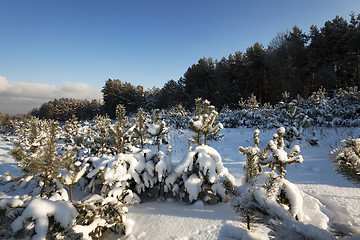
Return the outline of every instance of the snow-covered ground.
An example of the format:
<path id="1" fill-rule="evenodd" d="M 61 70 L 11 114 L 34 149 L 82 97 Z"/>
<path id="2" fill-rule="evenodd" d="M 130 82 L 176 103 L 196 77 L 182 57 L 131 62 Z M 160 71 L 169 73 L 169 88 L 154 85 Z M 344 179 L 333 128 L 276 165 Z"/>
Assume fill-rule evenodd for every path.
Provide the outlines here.
<path id="1" fill-rule="evenodd" d="M 172 201 L 149 201 L 131 208 L 128 217 L 136 221 L 132 239 L 247 239 L 248 233 L 244 222 L 239 215 L 232 210 L 229 203 L 223 203 L 213 206 L 205 206 L 201 204 L 187 205 Z M 322 211 L 329 217 L 329 221 L 349 224 L 351 226 L 360 227 L 360 188 L 354 184 L 349 182 L 343 177 L 334 173 L 332 162 L 327 159 L 332 147 L 339 146 L 340 140 L 346 139 L 350 136 L 359 137 L 360 129 L 339 129 L 321 128 L 315 129 L 319 142 L 319 146 L 312 146 L 304 140 L 296 143 L 301 146 L 301 154 L 305 160 L 302 164 L 292 165 L 287 168 L 287 179 L 296 184 L 308 197 L 303 200 L 313 197 L 317 198 L 323 207 Z M 237 151 L 238 146 L 252 146 L 252 137 L 254 129 L 242 128 L 238 129 L 223 129 L 220 133 L 225 135 L 222 141 L 212 142 L 208 144 L 213 147 L 221 154 L 224 164 L 236 178 L 238 185 L 242 182 L 245 157 Z M 180 138 L 177 133 L 172 132 L 169 139 L 171 144 L 174 148 L 173 156 L 175 159 L 183 156 L 187 149 L 187 138 L 189 133 L 185 132 Z M 264 146 L 272 137 L 276 130 L 266 130 L 260 132 L 260 146 Z M 263 239 L 266 229 L 255 225 L 255 230 L 251 237 Z M 311 136 L 312 129 L 305 130 L 305 135 Z"/>
<path id="2" fill-rule="evenodd" d="M 288 166 L 286 178 L 297 186 L 303 192 L 304 202 L 304 213 L 313 220 L 304 219 L 305 223 L 309 223 L 318 225 L 325 224 L 341 225 L 340 229 L 360 234 L 360 186 L 347 181 L 343 176 L 335 174 L 328 156 L 332 148 L 339 146 L 341 140 L 346 139 L 350 136 L 358 138 L 360 134 L 360 129 L 340 128 L 313 128 L 305 130 L 305 136 L 311 136 L 314 129 L 319 142 L 319 146 L 311 146 L 304 140 L 290 144 L 299 144 L 301 148 L 301 154 L 304 159 L 304 163 Z M 252 231 L 248 232 L 241 216 L 232 209 L 229 202 L 208 206 L 198 203 L 188 205 L 171 198 L 166 199 L 145 199 L 142 203 L 130 208 L 127 217 L 135 221 L 133 232 L 127 239 L 245 239 L 266 239 L 267 233 L 270 229 L 260 224 L 255 224 Z M 238 146 L 253 146 L 252 136 L 253 129 L 239 128 L 237 129 L 223 129 L 220 133 L 225 135 L 222 141 L 211 141 L 207 143 L 217 150 L 222 157 L 224 165 L 236 178 L 236 183 L 240 185 L 243 181 L 245 156 L 238 152 Z M 171 130 L 169 138 L 170 145 L 175 149 L 172 154 L 174 166 L 178 163 L 187 151 L 187 139 L 191 134 L 187 131 Z M 0 172 L 2 176 L 7 170 L 18 176 L 19 172 L 14 161 L 8 154 L 13 144 L 0 139 Z M 273 136 L 275 129 L 260 131 L 260 147 L 264 146 Z M 317 223 L 316 214 L 320 211 L 322 215 Z M 328 219 L 328 223 L 323 223 L 324 219 Z M 5 195 L 2 191 L 0 195 Z M 314 201 L 318 204 L 313 205 Z"/>

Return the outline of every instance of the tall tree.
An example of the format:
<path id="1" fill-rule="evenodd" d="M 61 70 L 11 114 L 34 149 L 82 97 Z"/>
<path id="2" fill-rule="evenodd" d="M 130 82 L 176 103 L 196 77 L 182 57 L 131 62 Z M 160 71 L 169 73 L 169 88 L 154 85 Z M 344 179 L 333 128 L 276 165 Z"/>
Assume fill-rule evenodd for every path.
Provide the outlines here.
<path id="1" fill-rule="evenodd" d="M 113 119 L 115 118 L 116 105 L 120 104 L 124 105 L 128 112 L 136 112 L 142 101 L 143 88 L 141 87 L 136 88 L 131 84 L 127 82 L 123 82 L 118 79 L 114 80 L 110 79 L 106 83 L 102 90 L 103 95 L 104 107 L 106 113 Z"/>
<path id="2" fill-rule="evenodd" d="M 266 71 L 266 67 L 265 62 L 266 51 L 263 45 L 257 42 L 252 46 L 247 49 L 245 55 L 245 60 L 248 72 L 247 81 L 247 88 L 255 94 L 258 98 L 261 103 L 264 99 L 267 86 L 267 82 L 265 78 Z"/>

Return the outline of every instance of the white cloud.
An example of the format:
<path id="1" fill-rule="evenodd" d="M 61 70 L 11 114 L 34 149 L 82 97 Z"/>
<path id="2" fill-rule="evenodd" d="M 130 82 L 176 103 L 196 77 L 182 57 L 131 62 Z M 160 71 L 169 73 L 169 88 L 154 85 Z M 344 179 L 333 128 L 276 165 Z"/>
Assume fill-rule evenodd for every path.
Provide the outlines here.
<path id="1" fill-rule="evenodd" d="M 0 112 L 9 114 L 26 113 L 36 107 L 40 107 L 44 103 L 57 98 L 65 98 L 86 99 L 90 100 L 95 99 L 102 99 L 102 95 L 101 90 L 92 87 L 84 83 L 78 83 L 64 82 L 59 85 L 54 85 L 38 83 L 16 82 L 10 82 L 4 77 L 0 75 Z"/>

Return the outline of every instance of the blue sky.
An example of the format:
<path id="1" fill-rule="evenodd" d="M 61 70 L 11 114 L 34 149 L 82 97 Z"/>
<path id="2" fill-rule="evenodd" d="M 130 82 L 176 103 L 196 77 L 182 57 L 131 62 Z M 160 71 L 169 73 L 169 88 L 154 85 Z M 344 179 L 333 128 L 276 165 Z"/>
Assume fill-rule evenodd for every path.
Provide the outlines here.
<path id="1" fill-rule="evenodd" d="M 258 41 L 266 47 L 277 33 L 289 30 L 295 25 L 307 33 L 312 24 L 322 27 L 326 20 L 332 20 L 337 14 L 348 20 L 352 10 L 359 15 L 360 0 L 307 0 L 303 1 L 277 0 L 254 0 L 250 1 L 234 0 L 151 1 L 69 0 L 0 0 L 0 85 L 0 112 L 10 112 L 4 106 L 13 102 L 10 97 L 15 95 L 10 89 L 18 89 L 22 82 L 26 87 L 16 94 L 31 101 L 39 105 L 53 95 L 58 98 L 64 96 L 69 97 L 69 86 L 73 86 L 74 97 L 101 98 L 101 89 L 108 78 L 119 79 L 129 82 L 136 86 L 141 84 L 146 88 L 161 87 L 170 79 L 178 80 L 190 66 L 203 57 L 221 58 L 237 51 L 244 51 Z M 26 90 L 31 86 L 36 89 L 38 83 L 49 87 L 49 92 L 44 88 L 35 101 Z"/>

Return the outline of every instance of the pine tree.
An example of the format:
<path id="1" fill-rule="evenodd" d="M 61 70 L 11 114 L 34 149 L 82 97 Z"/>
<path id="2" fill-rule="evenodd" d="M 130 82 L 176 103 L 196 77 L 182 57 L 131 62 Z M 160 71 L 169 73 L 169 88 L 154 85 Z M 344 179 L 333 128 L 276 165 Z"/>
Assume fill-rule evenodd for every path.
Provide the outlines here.
<path id="1" fill-rule="evenodd" d="M 125 106 L 120 104 L 116 107 L 116 120 L 117 120 L 113 126 L 111 135 L 114 146 L 115 144 L 116 153 L 119 154 L 124 152 L 124 145 L 126 141 L 127 128 L 128 129 L 129 128 L 127 120 L 127 118 L 125 115 L 126 111 L 125 110 Z"/>
<path id="2" fill-rule="evenodd" d="M 277 134 L 274 134 L 274 139 L 269 142 L 261 153 L 259 158 L 261 159 L 260 164 L 265 165 L 269 165 L 270 169 L 274 170 L 276 169 L 279 173 L 282 178 L 284 178 L 286 173 L 286 166 L 289 165 L 303 162 L 303 159 L 301 155 L 296 155 L 300 152 L 300 148 L 297 144 L 292 148 L 289 154 L 284 150 L 285 146 L 284 133 L 285 135 L 285 128 L 281 127 L 277 129 Z M 270 150 L 271 154 L 268 158 L 266 155 Z"/>
<path id="3" fill-rule="evenodd" d="M 261 151 L 260 150 L 258 146 L 260 140 L 259 139 L 259 135 L 260 131 L 257 129 L 258 130 L 255 130 L 253 134 L 254 146 L 252 147 L 247 147 L 245 148 L 241 146 L 238 147 L 239 152 L 245 155 L 246 157 L 246 164 L 244 165 L 245 175 L 245 182 L 248 183 L 253 181 L 256 176 L 260 173 L 262 173 L 262 169 L 259 163 L 259 156 Z"/>
<path id="4" fill-rule="evenodd" d="M 30 138 L 34 137 L 32 146 L 24 144 L 20 141 L 15 144 L 14 148 L 11 152 L 11 155 L 19 162 L 18 166 L 23 170 L 25 174 L 35 176 L 39 178 L 39 181 L 42 185 L 40 195 L 43 196 L 47 187 L 51 185 L 58 175 L 58 170 L 63 167 L 74 158 L 76 152 L 73 148 L 69 149 L 66 149 L 62 152 L 58 152 L 57 142 L 58 127 L 58 123 L 54 121 L 48 121 L 44 123 L 45 127 L 37 137 L 35 135 L 38 128 L 35 132 L 36 127 L 32 128 L 33 136 Z"/>
<path id="5" fill-rule="evenodd" d="M 94 135 L 94 145 L 92 150 L 94 150 L 96 154 L 98 154 L 101 156 L 107 153 L 111 152 L 111 120 L 107 115 L 105 116 L 101 116 L 97 115 L 93 120 L 95 124 L 94 126 L 96 130 L 97 134 L 98 135 Z"/>
<path id="6" fill-rule="evenodd" d="M 172 190 L 174 195 L 179 194 L 183 200 L 193 203 L 200 200 L 207 204 L 213 204 L 226 200 L 226 190 L 222 183 L 225 182 L 229 182 L 234 183 L 234 178 L 223 165 L 220 154 L 215 149 L 205 145 L 201 145 L 189 150 L 189 151 L 183 158 L 180 163 L 166 179 L 166 191 Z"/>
<path id="7" fill-rule="evenodd" d="M 168 133 L 168 129 L 166 126 L 166 125 L 165 121 L 161 120 L 160 111 L 159 109 L 155 109 L 154 111 L 153 109 L 153 123 L 145 123 L 147 127 L 147 131 L 150 136 L 154 138 L 155 138 L 155 144 L 156 142 L 158 152 L 160 151 L 160 147 L 163 142 L 163 140 L 166 140 L 166 136 Z"/>
<path id="8" fill-rule="evenodd" d="M 66 166 L 59 170 L 59 174 L 57 178 L 63 185 L 69 187 L 70 197 L 70 201 L 73 202 L 73 187 L 84 175 L 89 165 L 88 163 L 82 163 L 79 161 L 75 161 L 75 156 L 74 158 L 70 158 L 66 165 Z"/>
<path id="9" fill-rule="evenodd" d="M 72 115 L 72 118 L 67 120 L 66 120 L 65 124 L 63 128 L 65 137 L 65 141 L 66 143 L 71 145 L 74 146 L 82 147 L 83 141 L 82 136 L 80 133 L 81 128 L 81 124 L 78 120 L 78 118 L 74 115 Z"/>
<path id="10" fill-rule="evenodd" d="M 203 103 L 201 98 L 198 98 L 195 100 L 196 104 L 196 113 L 195 117 L 189 120 L 189 129 L 193 131 L 195 134 L 193 138 L 193 141 L 197 143 L 199 147 L 202 144 L 201 139 L 202 136 L 204 136 L 204 144 L 207 145 L 207 141 L 208 135 L 214 134 L 221 130 L 224 126 L 220 123 L 215 124 L 218 114 L 215 110 L 214 106 L 210 105 L 210 102 L 206 100 Z"/>
<path id="11" fill-rule="evenodd" d="M 119 233 L 129 234 L 131 230 L 130 222 L 124 217 L 127 212 L 127 207 L 135 204 L 140 200 L 138 196 L 129 189 L 129 180 L 133 178 L 139 179 L 139 175 L 134 168 L 132 170 L 133 165 L 136 160 L 132 154 L 125 154 L 121 153 L 116 156 L 105 155 L 101 157 L 92 157 L 88 159 L 89 166 L 89 170 L 86 177 L 90 179 L 90 183 L 85 189 L 90 190 L 91 194 L 80 202 L 76 202 L 75 205 L 80 214 L 78 218 L 78 224 L 73 228 L 77 232 L 81 232 L 86 236 L 97 234 L 99 238 L 103 231 L 107 229 Z"/>
<path id="12" fill-rule="evenodd" d="M 148 135 L 147 128 L 148 128 L 146 124 L 146 117 L 142 108 L 139 108 L 137 117 L 135 125 L 132 127 L 134 135 L 135 138 L 139 140 L 139 148 L 140 146 L 143 150 L 146 141 L 147 133 Z"/>
<path id="13" fill-rule="evenodd" d="M 336 172 L 341 174 L 345 176 L 349 180 L 354 182 L 358 184 L 360 183 L 360 138 L 354 139 L 356 138 L 348 138 L 350 139 L 345 139 L 341 141 L 341 147 L 335 149 L 331 151 L 330 155 L 330 159 L 334 162 L 334 168 Z"/>

